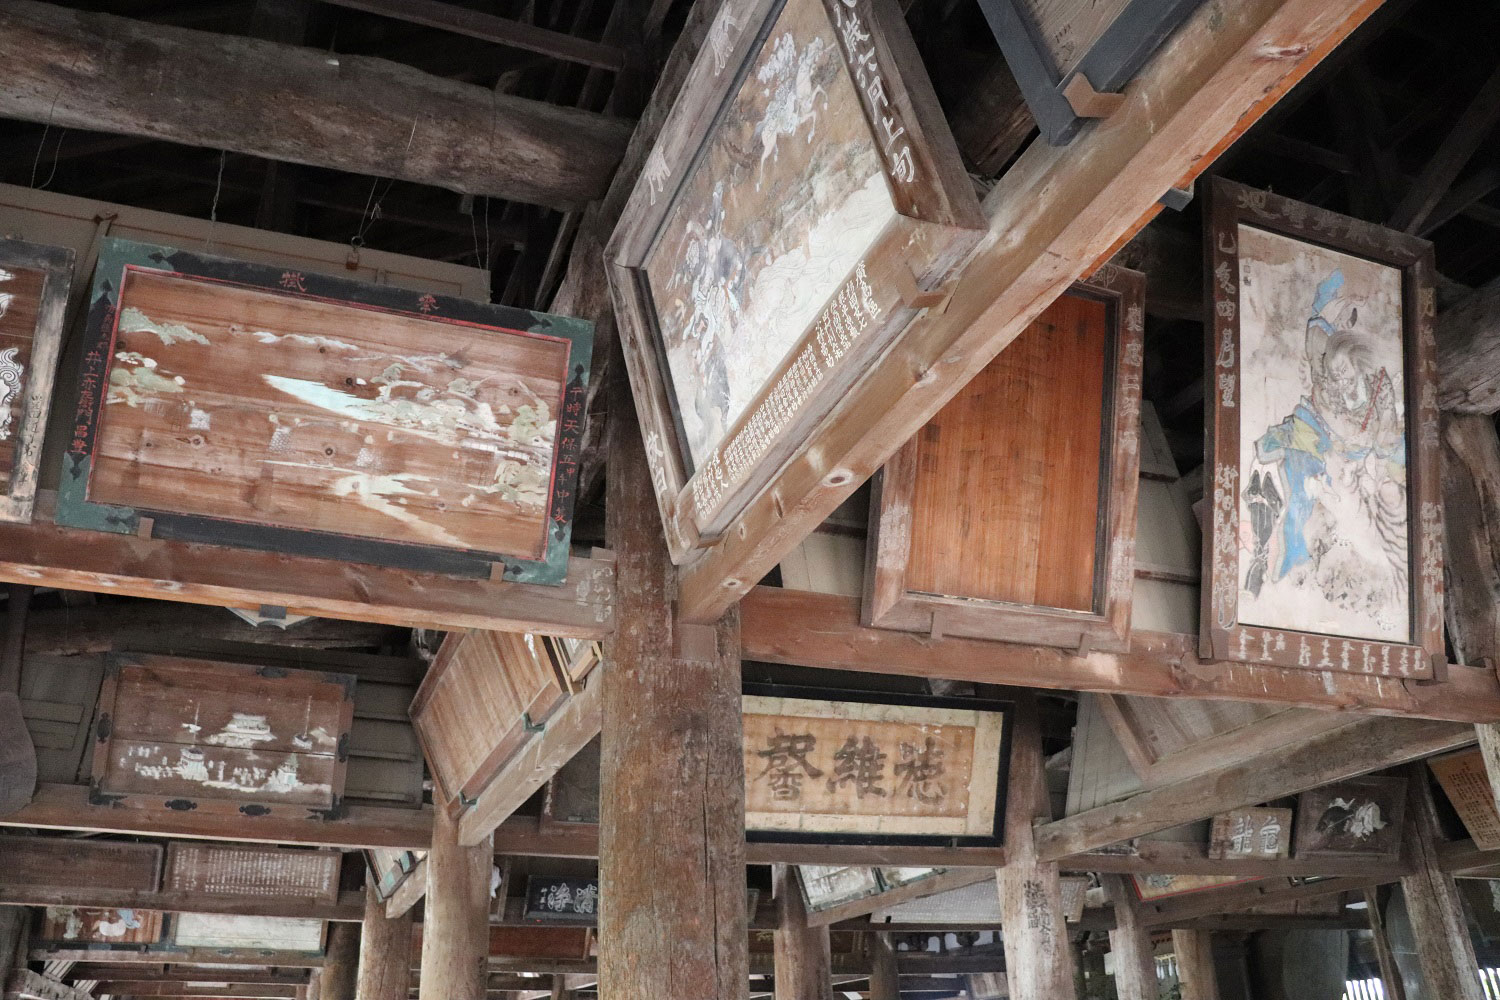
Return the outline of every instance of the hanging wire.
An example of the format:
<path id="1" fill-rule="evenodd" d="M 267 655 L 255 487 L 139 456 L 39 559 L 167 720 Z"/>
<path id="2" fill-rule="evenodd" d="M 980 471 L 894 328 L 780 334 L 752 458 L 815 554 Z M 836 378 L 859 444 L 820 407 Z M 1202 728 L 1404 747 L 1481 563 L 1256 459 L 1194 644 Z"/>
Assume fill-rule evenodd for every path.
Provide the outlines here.
<path id="1" fill-rule="evenodd" d="M 372 223 L 381 217 L 381 204 L 394 185 L 395 178 L 385 178 L 385 188 L 377 194 L 382 178 L 374 178 L 371 188 L 355 234 L 351 239 L 350 244 L 356 255 L 365 244 L 365 237 Z M 409 151 L 414 141 L 418 120 L 414 118 L 406 145 L 403 151 L 403 156 Z"/>
<path id="2" fill-rule="evenodd" d="M 215 188 L 210 211 L 210 226 L 205 241 L 205 249 L 211 249 L 213 245 L 213 238 L 217 220 L 217 212 L 222 190 L 222 181 L 227 154 L 226 150 L 221 150 L 219 160 Z"/>
<path id="3" fill-rule="evenodd" d="M 39 140 L 37 153 L 33 163 L 30 181 L 30 187 L 44 189 L 48 187 L 55 177 L 59 165 L 61 144 L 68 130 L 64 128 L 59 130 L 55 146 L 51 169 L 47 178 L 41 185 L 37 184 L 36 177 L 41 159 L 50 129 L 50 124 L 44 126 L 43 133 Z"/>

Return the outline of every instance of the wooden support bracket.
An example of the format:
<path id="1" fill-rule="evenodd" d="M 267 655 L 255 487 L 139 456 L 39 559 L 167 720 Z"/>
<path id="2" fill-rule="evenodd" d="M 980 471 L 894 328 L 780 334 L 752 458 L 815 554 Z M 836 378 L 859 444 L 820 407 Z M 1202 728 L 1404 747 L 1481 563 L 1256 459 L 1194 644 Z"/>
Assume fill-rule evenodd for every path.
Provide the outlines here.
<path id="1" fill-rule="evenodd" d="M 1107 118 L 1119 109 L 1124 103 L 1126 96 L 1122 93 L 1102 93 L 1096 90 L 1086 76 L 1082 73 L 1075 73 L 1064 87 L 1063 94 L 1077 116 L 1084 118 Z"/>

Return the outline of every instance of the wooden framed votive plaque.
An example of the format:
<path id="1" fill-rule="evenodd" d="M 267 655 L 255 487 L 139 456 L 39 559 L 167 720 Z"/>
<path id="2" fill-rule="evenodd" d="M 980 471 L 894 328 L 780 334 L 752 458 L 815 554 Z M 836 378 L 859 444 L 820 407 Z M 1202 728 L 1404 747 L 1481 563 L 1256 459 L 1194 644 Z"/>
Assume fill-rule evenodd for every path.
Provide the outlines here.
<path id="1" fill-rule="evenodd" d="M 1123 650 L 1128 644 L 1134 569 L 1145 278 L 1137 272 L 1107 264 L 1096 275 L 1059 298 L 886 464 L 874 482 L 862 615 L 865 624 L 878 627 L 1069 647 Z"/>
<path id="2" fill-rule="evenodd" d="M 583 321 L 108 238 L 102 244 L 88 312 L 71 441 L 64 457 L 56 520 L 72 527 L 234 545 L 466 575 L 545 584 L 561 584 L 566 572 L 592 328 Z"/>
<path id="3" fill-rule="evenodd" d="M 784 468 L 793 455 L 827 441 L 841 411 L 860 409 L 862 374 L 920 309 L 940 302 L 939 290 L 976 245 L 984 225 L 978 202 L 901 13 L 894 0 L 729 0 L 720 9 L 609 243 L 607 261 L 625 357 L 672 559 L 683 565 L 737 530 L 755 498 L 775 494 L 788 507 L 797 502 Z"/>
<path id="4" fill-rule="evenodd" d="M 64 331 L 64 319 L 74 260 L 72 250 L 0 238 L 0 521 L 30 522 L 33 511 L 44 439 Z"/>
<path id="5" fill-rule="evenodd" d="M 1443 608 L 1443 517 L 1439 478 L 1440 447 L 1433 326 L 1436 310 L 1432 245 L 1412 236 L 1216 178 L 1205 214 L 1209 302 L 1205 366 L 1209 515 L 1203 552 L 1201 643 L 1205 657 L 1412 679 L 1431 679 L 1438 661 L 1446 665 Z"/>

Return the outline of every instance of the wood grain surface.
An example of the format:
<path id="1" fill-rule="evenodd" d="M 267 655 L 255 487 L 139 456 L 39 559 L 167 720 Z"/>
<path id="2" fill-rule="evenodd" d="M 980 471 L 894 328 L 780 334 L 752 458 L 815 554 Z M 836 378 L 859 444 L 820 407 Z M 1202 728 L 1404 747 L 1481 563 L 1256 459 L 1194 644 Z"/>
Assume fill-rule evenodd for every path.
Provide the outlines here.
<path id="1" fill-rule="evenodd" d="M 122 280 L 109 382 L 88 491 L 92 502 L 414 543 L 540 558 L 545 552 L 548 497 L 569 352 L 566 340 L 488 329 L 134 268 Z"/>
<path id="2" fill-rule="evenodd" d="M 1104 302 L 1064 295 L 956 396 L 919 434 L 918 473 L 913 501 L 908 589 L 929 593 L 1089 611 L 1094 609 L 1095 550 L 1108 324 Z"/>

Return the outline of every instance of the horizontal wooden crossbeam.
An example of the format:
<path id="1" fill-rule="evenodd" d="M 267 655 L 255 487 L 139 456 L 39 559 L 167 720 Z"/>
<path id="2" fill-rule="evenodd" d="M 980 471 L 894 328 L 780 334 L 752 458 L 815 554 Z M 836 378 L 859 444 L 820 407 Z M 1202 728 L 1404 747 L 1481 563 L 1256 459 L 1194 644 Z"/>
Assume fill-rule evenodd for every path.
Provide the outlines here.
<path id="1" fill-rule="evenodd" d="M 571 559 L 565 585 L 553 587 L 464 578 L 300 556 L 66 528 L 48 522 L 55 496 L 40 496 L 38 520 L 30 524 L 0 523 L 0 581 L 250 609 L 266 606 L 285 608 L 288 612 L 412 627 L 522 631 L 595 639 L 606 637 L 612 626 L 613 564 L 605 560 Z"/>
<path id="2" fill-rule="evenodd" d="M 1370 714 L 1420 717 L 1472 723 L 1500 719 L 1500 683 L 1494 671 L 1451 665 L 1446 682 L 1435 684 L 1410 684 L 1397 679 L 1200 660 L 1197 637 L 1170 633 L 1136 631 L 1128 653 L 1087 652 L 947 636 L 940 637 L 861 626 L 857 598 L 758 586 L 740 603 L 743 659 L 832 669 L 893 674 L 1045 689 L 1164 697 L 1263 702 L 1322 709 L 1344 709 Z"/>

